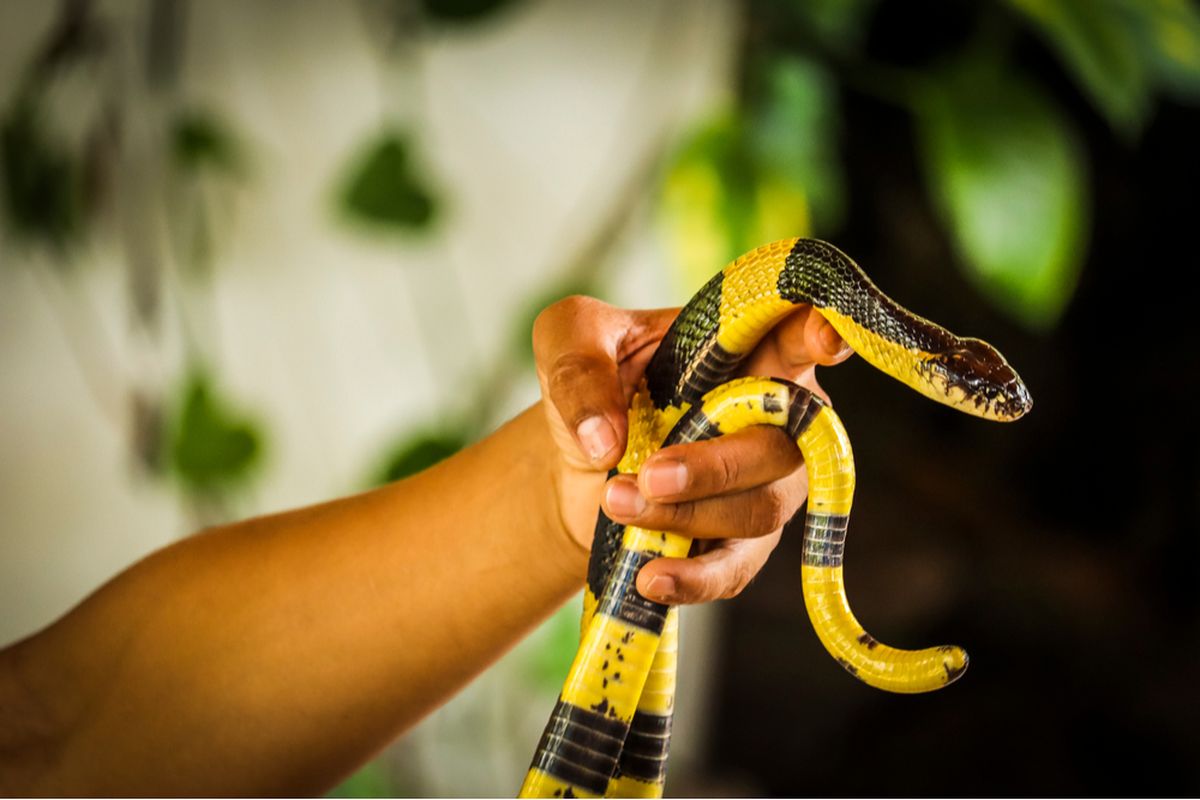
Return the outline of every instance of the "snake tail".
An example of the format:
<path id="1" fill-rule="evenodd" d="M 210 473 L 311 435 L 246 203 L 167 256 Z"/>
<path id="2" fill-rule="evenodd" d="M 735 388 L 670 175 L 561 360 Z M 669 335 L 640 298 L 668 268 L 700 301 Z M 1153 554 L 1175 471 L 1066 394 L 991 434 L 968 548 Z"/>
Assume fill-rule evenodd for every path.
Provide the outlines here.
<path id="1" fill-rule="evenodd" d="M 872 687 L 898 693 L 919 693 L 938 689 L 958 679 L 968 666 L 968 655 L 958 646 L 941 646 L 912 651 L 894 648 L 881 643 L 863 629 L 849 607 L 843 580 L 843 559 L 849 515 L 855 486 L 854 462 L 849 440 L 837 414 L 814 396 L 812 403 L 819 408 L 797 440 L 809 472 L 809 497 L 803 545 L 802 587 L 806 610 L 821 643 L 845 670 Z"/>

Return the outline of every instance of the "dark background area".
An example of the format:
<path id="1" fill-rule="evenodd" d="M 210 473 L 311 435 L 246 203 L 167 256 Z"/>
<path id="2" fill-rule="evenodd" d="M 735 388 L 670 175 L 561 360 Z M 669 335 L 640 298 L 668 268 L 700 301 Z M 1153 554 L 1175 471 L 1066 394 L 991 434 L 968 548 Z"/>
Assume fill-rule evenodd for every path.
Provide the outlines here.
<path id="1" fill-rule="evenodd" d="M 807 625 L 798 583 L 803 521 L 796 520 L 766 569 L 744 596 L 728 607 L 713 769 L 752 776 L 774 795 L 1194 795 L 1200 791 L 1200 645 L 1200 467 L 1197 462 L 1200 335 L 1197 331 L 1195 235 L 1200 174 L 1200 114 L 1165 100 L 1137 143 L 1123 143 L 1082 99 L 1042 44 L 1026 34 L 1016 42 L 1019 63 L 1048 86 L 1081 133 L 1091 160 L 1092 234 L 1080 284 L 1060 324 L 1043 335 L 1028 333 L 1001 318 L 958 273 L 928 267 L 955 258 L 921 179 L 910 118 L 870 96 L 843 90 L 843 149 L 851 205 L 837 243 L 868 267 L 877 283 L 907 306 L 962 333 L 995 343 L 1023 375 L 1036 401 L 1031 415 L 1013 425 L 988 424 L 929 403 L 859 362 L 821 374 L 854 443 L 859 480 L 847 551 L 847 595 L 862 624 L 882 641 L 906 648 L 958 642 L 972 655 L 965 678 L 940 693 L 915 697 L 886 695 L 850 679 L 827 657 Z M 884 5 L 870 26 L 866 52 L 883 62 L 924 63 L 944 55 L 968 12 L 954 4 Z"/>

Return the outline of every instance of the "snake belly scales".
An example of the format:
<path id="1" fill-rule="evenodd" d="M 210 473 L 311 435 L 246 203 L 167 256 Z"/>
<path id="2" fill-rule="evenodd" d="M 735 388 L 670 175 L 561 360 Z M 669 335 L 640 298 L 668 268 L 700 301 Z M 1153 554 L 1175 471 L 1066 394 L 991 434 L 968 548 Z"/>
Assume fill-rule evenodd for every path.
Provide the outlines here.
<path id="1" fill-rule="evenodd" d="M 682 310 L 660 344 L 630 405 L 628 447 L 616 471 L 634 474 L 659 447 L 702 440 L 757 424 L 780 426 L 797 442 L 807 466 L 809 482 L 801 583 L 806 608 L 820 641 L 847 671 L 873 687 L 910 694 L 934 690 L 955 681 L 967 667 L 967 655 L 960 647 L 942 646 L 913 651 L 891 648 L 873 639 L 853 617 L 843 589 L 842 558 L 855 478 L 850 442 L 835 412 L 810 391 L 780 378 L 732 378 L 762 337 L 798 304 L 812 304 L 859 355 L 875 367 L 930 398 L 976 416 L 1001 421 L 1016 420 L 1032 406 L 1023 381 L 996 350 L 981 340 L 959 337 L 907 311 L 882 293 L 851 259 L 831 244 L 811 239 L 789 239 L 762 246 L 738 258 L 711 279 Z M 673 713 L 678 634 L 677 609 L 643 598 L 634 587 L 638 570 L 654 557 L 687 557 L 690 537 L 618 524 L 599 513 L 585 592 L 581 644 L 520 791 L 520 797 L 662 796 Z"/>

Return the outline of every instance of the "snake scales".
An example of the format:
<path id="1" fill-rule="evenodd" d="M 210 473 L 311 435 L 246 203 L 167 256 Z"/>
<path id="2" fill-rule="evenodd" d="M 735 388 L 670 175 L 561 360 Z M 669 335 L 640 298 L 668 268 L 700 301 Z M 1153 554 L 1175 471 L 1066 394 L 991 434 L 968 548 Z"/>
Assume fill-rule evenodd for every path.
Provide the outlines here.
<path id="1" fill-rule="evenodd" d="M 959 337 L 905 310 L 881 292 L 849 257 L 828 243 L 809 239 L 789 239 L 766 245 L 741 256 L 712 278 L 686 305 L 662 341 L 630 406 L 628 447 L 617 471 L 633 474 L 659 447 L 705 439 L 756 424 L 779 425 L 799 444 L 810 474 L 801 583 L 806 607 L 820 641 L 847 671 L 870 685 L 893 692 L 925 692 L 951 683 L 967 668 L 967 653 L 954 645 L 905 651 L 876 642 L 854 618 L 843 591 L 842 555 L 854 487 L 854 467 L 848 438 L 834 411 L 806 389 L 781 379 L 753 378 L 730 380 L 761 338 L 797 304 L 813 304 L 862 359 L 932 399 L 976 416 L 1002 421 L 1016 420 L 1032 406 L 1023 381 L 994 348 L 979 340 Z M 521 797 L 619 796 L 656 798 L 663 793 L 674 698 L 678 625 L 676 609 L 643 598 L 633 585 L 639 568 L 656 556 L 686 557 L 692 544 L 689 537 L 616 524 L 599 514 L 585 594 L 581 644 L 521 789 Z"/>

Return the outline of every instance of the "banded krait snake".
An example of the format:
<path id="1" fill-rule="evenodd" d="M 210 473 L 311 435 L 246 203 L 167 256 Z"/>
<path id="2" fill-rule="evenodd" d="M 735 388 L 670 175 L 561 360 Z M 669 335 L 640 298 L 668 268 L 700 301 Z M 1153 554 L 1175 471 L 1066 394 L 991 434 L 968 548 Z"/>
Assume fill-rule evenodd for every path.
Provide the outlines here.
<path id="1" fill-rule="evenodd" d="M 790 239 L 765 245 L 735 260 L 713 278 L 686 304 L 659 346 L 630 405 L 628 446 L 617 471 L 632 474 L 659 447 L 705 439 L 756 424 L 779 426 L 795 439 L 807 464 L 809 484 L 802 581 L 805 604 L 820 641 L 847 671 L 870 685 L 893 692 L 925 692 L 951 683 L 967 668 L 967 653 L 952 645 L 907 652 L 881 644 L 864 631 L 851 612 L 843 589 L 842 556 L 855 479 L 850 443 L 835 412 L 810 391 L 780 378 L 731 378 L 767 331 L 798 304 L 813 304 L 862 359 L 928 397 L 973 415 L 1000 421 L 1016 420 L 1032 406 L 1029 393 L 1016 373 L 993 347 L 977 339 L 961 338 L 907 311 L 882 293 L 850 258 L 828 243 L 809 239 Z M 618 524 L 599 514 L 585 593 L 582 642 L 520 792 L 522 797 L 598 796 L 653 797 L 662 795 L 674 700 L 678 621 L 676 609 L 643 598 L 634 587 L 638 570 L 654 557 L 686 557 L 692 544 L 690 537 Z"/>

